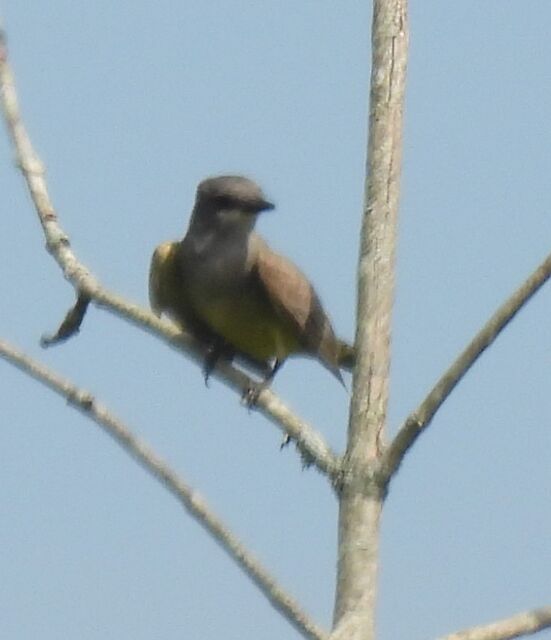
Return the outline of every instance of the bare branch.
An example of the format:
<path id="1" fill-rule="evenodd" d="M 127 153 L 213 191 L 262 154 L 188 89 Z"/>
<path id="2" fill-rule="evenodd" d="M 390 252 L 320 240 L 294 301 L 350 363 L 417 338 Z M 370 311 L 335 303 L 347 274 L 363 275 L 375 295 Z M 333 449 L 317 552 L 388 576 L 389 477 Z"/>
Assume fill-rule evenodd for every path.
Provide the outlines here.
<path id="1" fill-rule="evenodd" d="M 397 471 L 406 454 L 423 430 L 427 427 L 442 404 L 480 356 L 496 339 L 506 326 L 551 276 L 551 253 L 527 279 L 498 309 L 444 374 L 419 406 L 406 420 L 387 451 L 384 462 L 385 474 L 389 480 Z"/>
<path id="2" fill-rule="evenodd" d="M 106 290 L 74 254 L 67 235 L 59 224 L 57 215 L 48 193 L 43 165 L 34 150 L 21 118 L 13 76 L 8 61 L 5 35 L 0 28 L 0 89 L 5 121 L 15 149 L 18 162 L 24 177 L 45 235 L 47 248 L 62 270 L 65 277 L 74 287 L 80 300 L 89 299 L 99 306 L 143 329 L 149 331 L 169 344 L 202 363 L 204 359 L 204 349 L 190 336 L 182 332 L 169 322 L 160 320 L 151 313 Z M 255 407 L 295 442 L 305 461 L 314 465 L 334 482 L 340 467 L 339 458 L 315 429 L 299 418 L 270 390 L 266 389 L 260 393 Z M 224 383 L 242 394 L 255 383 L 237 368 L 221 363 L 214 372 Z M 85 309 L 81 307 L 70 311 L 56 335 L 51 338 L 53 342 L 68 337 L 82 319 Z M 70 315 L 76 310 L 75 316 Z"/>
<path id="3" fill-rule="evenodd" d="M 372 640 L 375 636 L 375 610 L 377 586 L 379 528 L 384 488 L 380 483 L 378 470 L 387 415 L 390 360 L 391 317 L 394 293 L 395 252 L 401 168 L 403 115 L 408 44 L 407 0 L 373 0 L 372 49 L 368 152 L 360 252 L 358 268 L 358 299 L 356 345 L 357 358 L 354 376 L 347 449 L 343 465 L 343 477 L 339 516 L 339 555 L 333 638 L 345 640 Z"/>
<path id="4" fill-rule="evenodd" d="M 551 606 L 549 606 L 521 613 L 506 619 L 493 623 L 468 629 L 442 637 L 438 640 L 507 640 L 533 634 L 547 628 L 551 627 Z"/>
<path id="5" fill-rule="evenodd" d="M 129 454 L 137 461 L 181 502 L 187 511 L 216 541 L 256 585 L 273 606 L 305 637 L 314 640 L 324 640 L 328 636 L 301 609 L 296 601 L 286 592 L 209 507 L 203 498 L 192 488 L 173 470 L 144 442 L 133 434 L 126 425 L 91 395 L 0 339 L 0 356 L 59 395 L 67 399 L 68 403 L 99 425 Z"/>

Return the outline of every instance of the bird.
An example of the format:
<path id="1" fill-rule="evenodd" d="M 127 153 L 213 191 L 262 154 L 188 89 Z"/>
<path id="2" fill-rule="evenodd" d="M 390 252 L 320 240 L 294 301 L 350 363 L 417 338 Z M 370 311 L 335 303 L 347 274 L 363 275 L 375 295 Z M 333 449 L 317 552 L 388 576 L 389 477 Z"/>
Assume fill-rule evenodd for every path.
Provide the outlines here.
<path id="1" fill-rule="evenodd" d="M 208 178 L 199 183 L 187 231 L 182 240 L 164 242 L 155 248 L 151 261 L 149 277 L 149 295 L 151 308 L 159 316 L 165 314 L 207 348 L 204 369 L 205 382 L 221 357 L 231 360 L 236 356 L 262 374 L 262 387 L 267 386 L 289 356 L 300 355 L 314 357 L 344 385 L 340 368 L 352 369 L 354 362 L 354 348 L 336 336 L 330 320 L 312 284 L 293 262 L 273 250 L 254 229 L 260 213 L 276 208 L 252 179 L 238 175 L 221 175 Z"/>

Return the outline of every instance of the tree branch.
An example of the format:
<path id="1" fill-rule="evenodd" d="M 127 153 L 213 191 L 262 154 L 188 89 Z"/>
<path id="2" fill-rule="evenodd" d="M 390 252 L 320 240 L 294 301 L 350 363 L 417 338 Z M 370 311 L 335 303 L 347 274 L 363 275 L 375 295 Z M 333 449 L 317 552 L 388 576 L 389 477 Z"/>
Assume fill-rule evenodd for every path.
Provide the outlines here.
<path id="1" fill-rule="evenodd" d="M 41 337 L 40 344 L 46 348 L 57 344 L 68 339 L 79 332 L 81 325 L 90 303 L 90 298 L 82 292 L 77 297 L 75 304 L 67 313 L 62 323 L 54 334 L 45 334 Z"/>
<path id="2" fill-rule="evenodd" d="M 187 511 L 217 542 L 255 584 L 269 601 L 303 636 L 312 640 L 325 640 L 328 636 L 301 609 L 296 601 L 286 592 L 228 528 L 212 511 L 201 496 L 192 488 L 173 470 L 144 442 L 133 434 L 127 426 L 89 393 L 81 389 L 0 339 L 0 356 L 7 361 L 67 400 L 69 404 L 99 425 L 130 455 L 136 460 L 168 490 L 177 498 Z"/>
<path id="3" fill-rule="evenodd" d="M 407 0 L 374 0 L 373 7 L 369 132 L 364 205 L 358 273 L 358 299 L 356 345 L 357 360 L 354 375 L 347 448 L 343 463 L 342 486 L 339 515 L 339 549 L 337 587 L 332 640 L 372 640 L 375 636 L 375 615 L 379 546 L 379 528 L 384 489 L 379 480 L 379 464 L 387 415 L 390 359 L 391 319 L 394 291 L 395 253 L 401 166 L 403 114 L 408 43 Z"/>
<path id="4" fill-rule="evenodd" d="M 385 474 L 388 480 L 395 474 L 408 451 L 422 432 L 427 427 L 442 404 L 484 351 L 493 343 L 506 326 L 551 276 L 551 253 L 526 280 L 497 310 L 443 375 L 420 405 L 406 420 L 386 452 L 384 463 Z"/>
<path id="5" fill-rule="evenodd" d="M 551 606 L 549 606 L 521 613 L 506 619 L 486 625 L 475 627 L 454 633 L 440 638 L 439 640 L 507 640 L 536 633 L 544 629 L 551 627 Z"/>
<path id="6" fill-rule="evenodd" d="M 74 287 L 79 300 L 91 300 L 97 305 L 155 335 L 173 347 L 185 353 L 198 362 L 204 362 L 204 349 L 190 336 L 182 332 L 171 322 L 160 320 L 153 314 L 104 289 L 100 283 L 78 259 L 71 248 L 69 238 L 60 225 L 48 192 L 43 165 L 33 148 L 20 114 L 13 76 L 8 61 L 5 35 L 0 26 L 0 91 L 5 121 L 16 152 L 17 161 L 25 180 L 45 235 L 47 248 L 62 270 L 65 277 Z M 255 407 L 295 442 L 305 462 L 314 465 L 334 482 L 340 467 L 340 461 L 319 432 L 298 417 L 270 390 L 266 389 L 260 393 Z M 242 394 L 254 384 L 252 380 L 237 368 L 221 363 L 213 373 L 226 384 Z M 76 321 L 80 322 L 86 309 L 78 306 L 78 303 L 68 314 L 57 333 L 49 340 L 58 341 L 71 335 L 70 330 L 74 330 Z M 70 316 L 73 311 L 77 316 Z"/>

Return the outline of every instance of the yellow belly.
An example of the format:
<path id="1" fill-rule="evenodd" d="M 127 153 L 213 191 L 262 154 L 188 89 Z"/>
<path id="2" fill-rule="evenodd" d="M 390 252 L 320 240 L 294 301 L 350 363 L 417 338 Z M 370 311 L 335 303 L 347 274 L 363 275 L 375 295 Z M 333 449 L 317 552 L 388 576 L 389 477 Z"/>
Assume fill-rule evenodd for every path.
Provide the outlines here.
<path id="1" fill-rule="evenodd" d="M 228 299 L 213 301 L 200 305 L 199 313 L 207 324 L 230 344 L 238 350 L 258 360 L 268 360 L 274 358 L 284 360 L 289 354 L 299 350 L 299 345 L 296 335 L 291 326 L 280 317 L 271 306 L 266 303 L 241 297 L 237 300 Z"/>
<path id="2" fill-rule="evenodd" d="M 267 300 L 245 295 L 237 295 L 216 299 L 188 291 L 183 283 L 181 269 L 177 259 L 179 243 L 167 242 L 157 248 L 153 256 L 150 275 L 150 292 L 151 304 L 157 313 L 166 312 L 186 328 L 186 317 L 191 313 L 195 315 L 236 349 L 260 361 L 265 361 L 273 358 L 284 359 L 291 353 L 301 350 L 301 346 L 291 325 L 280 317 Z"/>

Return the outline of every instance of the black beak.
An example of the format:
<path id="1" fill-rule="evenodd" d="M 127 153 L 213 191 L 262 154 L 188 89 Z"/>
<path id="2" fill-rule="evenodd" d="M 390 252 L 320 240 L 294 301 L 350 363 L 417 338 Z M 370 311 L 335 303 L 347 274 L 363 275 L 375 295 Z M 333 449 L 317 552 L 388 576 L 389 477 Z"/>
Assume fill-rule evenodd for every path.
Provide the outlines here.
<path id="1" fill-rule="evenodd" d="M 276 207 L 273 203 L 266 200 L 260 200 L 258 204 L 258 210 L 259 212 L 272 210 Z"/>
<path id="2" fill-rule="evenodd" d="M 256 198 L 245 203 L 241 203 L 240 208 L 245 212 L 253 215 L 257 215 L 264 211 L 274 210 L 275 206 L 273 203 L 262 198 Z"/>

